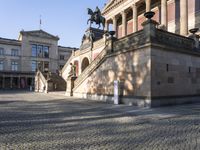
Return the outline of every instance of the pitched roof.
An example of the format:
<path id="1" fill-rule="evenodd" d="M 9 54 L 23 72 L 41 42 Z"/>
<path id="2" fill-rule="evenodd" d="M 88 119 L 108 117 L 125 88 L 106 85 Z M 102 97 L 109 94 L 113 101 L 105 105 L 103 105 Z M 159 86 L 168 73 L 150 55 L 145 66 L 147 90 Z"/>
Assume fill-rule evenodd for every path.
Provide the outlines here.
<path id="1" fill-rule="evenodd" d="M 57 36 L 55 36 L 46 32 L 42 30 L 34 30 L 32 31 L 22 31 L 21 30 L 20 35 L 27 35 L 32 36 L 45 38 L 59 40 L 59 37 Z"/>

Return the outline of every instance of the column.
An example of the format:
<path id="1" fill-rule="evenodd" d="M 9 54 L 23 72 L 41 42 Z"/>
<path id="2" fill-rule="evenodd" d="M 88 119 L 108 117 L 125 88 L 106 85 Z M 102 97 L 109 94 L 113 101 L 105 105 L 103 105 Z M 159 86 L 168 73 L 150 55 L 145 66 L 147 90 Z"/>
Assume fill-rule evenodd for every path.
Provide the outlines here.
<path id="1" fill-rule="evenodd" d="M 126 12 L 124 11 L 121 13 L 122 17 L 122 37 L 126 36 L 127 30 L 127 23 Z"/>
<path id="2" fill-rule="evenodd" d="M 146 12 L 147 12 L 151 11 L 151 0 L 146 0 Z"/>
<path id="3" fill-rule="evenodd" d="M 180 34 L 183 35 L 187 35 L 188 33 L 188 1 L 186 0 L 180 0 Z"/>
<path id="4" fill-rule="evenodd" d="M 107 20 L 105 23 L 105 30 L 108 31 L 109 31 L 109 24 Z"/>
<path id="5" fill-rule="evenodd" d="M 5 76 L 3 76 L 2 89 L 6 88 L 5 87 Z"/>
<path id="6" fill-rule="evenodd" d="M 10 80 L 10 87 L 12 90 L 13 86 L 13 77 L 11 75 Z"/>
<path id="7" fill-rule="evenodd" d="M 161 24 L 164 25 L 165 29 L 167 30 L 168 23 L 167 18 L 168 18 L 167 15 L 167 0 L 161 0 Z"/>
<path id="8" fill-rule="evenodd" d="M 20 90 L 20 77 L 18 77 L 18 87 Z"/>
<path id="9" fill-rule="evenodd" d="M 115 31 L 116 33 L 115 32 L 115 37 L 117 37 L 117 20 L 116 17 L 113 17 L 112 21 L 113 19 L 113 31 Z"/>
<path id="10" fill-rule="evenodd" d="M 135 3 L 132 7 L 133 13 L 133 32 L 136 32 L 138 29 L 138 18 L 137 7 Z"/>

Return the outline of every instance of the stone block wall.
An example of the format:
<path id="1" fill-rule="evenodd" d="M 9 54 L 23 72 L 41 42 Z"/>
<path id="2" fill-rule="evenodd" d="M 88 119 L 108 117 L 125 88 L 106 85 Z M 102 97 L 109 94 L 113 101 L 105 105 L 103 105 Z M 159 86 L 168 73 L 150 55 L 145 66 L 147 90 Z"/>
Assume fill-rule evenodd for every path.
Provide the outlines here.
<path id="1" fill-rule="evenodd" d="M 198 55 L 186 54 L 180 53 L 173 51 L 166 51 L 162 49 L 154 48 L 152 51 L 152 97 L 170 97 L 179 96 L 177 97 L 184 96 L 195 96 L 200 95 L 200 60 Z"/>
<path id="2" fill-rule="evenodd" d="M 74 91 L 74 96 L 83 97 L 88 97 L 92 95 L 105 96 L 109 97 L 110 95 L 111 99 L 112 99 L 114 92 L 114 80 L 118 80 L 121 84 L 120 88 L 120 92 L 123 97 L 123 99 L 132 99 L 132 101 L 134 97 L 140 98 L 144 98 L 152 96 L 151 95 L 151 88 L 150 90 L 151 84 L 150 72 L 151 68 L 150 51 L 150 47 L 145 47 L 147 48 L 142 48 L 135 51 L 120 52 L 116 54 L 112 54 L 108 56 L 107 57 L 105 61 L 77 88 L 76 87 Z"/>

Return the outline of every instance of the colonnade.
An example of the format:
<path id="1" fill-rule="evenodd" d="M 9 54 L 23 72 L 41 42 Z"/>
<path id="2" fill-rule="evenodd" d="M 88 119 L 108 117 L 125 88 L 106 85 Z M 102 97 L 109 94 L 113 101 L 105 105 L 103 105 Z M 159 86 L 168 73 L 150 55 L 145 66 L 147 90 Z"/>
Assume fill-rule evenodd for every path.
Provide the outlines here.
<path id="1" fill-rule="evenodd" d="M 180 34 L 183 35 L 187 35 L 188 33 L 188 0 L 180 0 Z M 127 34 L 127 12 L 128 11 L 124 10 L 119 14 L 116 14 L 106 22 L 106 27 L 107 31 L 109 27 L 109 23 L 108 21 L 112 20 L 113 28 L 114 31 L 117 31 L 117 16 L 121 15 L 122 19 L 122 36 L 126 36 Z M 167 4 L 167 0 L 161 0 L 161 24 L 167 31 L 168 27 L 168 19 Z M 133 19 L 132 17 L 133 22 L 132 31 L 134 32 L 138 31 L 138 7 L 137 3 L 136 3 L 131 5 L 129 9 L 133 9 L 132 10 L 133 15 L 132 13 Z M 151 11 L 151 0 L 145 0 L 146 8 L 146 12 Z"/>

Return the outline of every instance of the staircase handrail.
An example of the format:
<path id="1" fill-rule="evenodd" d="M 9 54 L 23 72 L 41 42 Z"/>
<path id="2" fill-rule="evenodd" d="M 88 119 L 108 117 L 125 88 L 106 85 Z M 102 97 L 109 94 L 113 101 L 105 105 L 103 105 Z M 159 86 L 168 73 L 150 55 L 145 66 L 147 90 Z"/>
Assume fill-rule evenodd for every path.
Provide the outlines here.
<path id="1" fill-rule="evenodd" d="M 81 82 L 90 74 L 88 73 L 92 73 L 90 72 L 95 69 L 101 60 L 103 60 L 103 57 L 104 59 L 107 53 L 107 46 L 104 47 L 104 48 L 99 54 L 90 64 L 78 77 L 75 81 L 74 84 L 74 89 L 76 89 Z"/>
<path id="2" fill-rule="evenodd" d="M 38 71 L 39 76 L 42 81 L 45 86 L 47 81 L 48 80 L 46 80 L 41 71 Z"/>
<path id="3" fill-rule="evenodd" d="M 70 63 L 73 58 L 74 58 L 73 53 L 72 54 L 64 66 L 61 71 L 61 77 L 65 71 L 67 67 Z"/>

